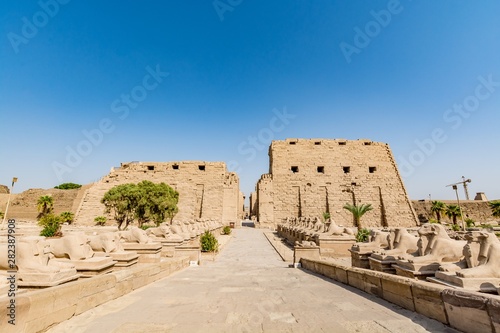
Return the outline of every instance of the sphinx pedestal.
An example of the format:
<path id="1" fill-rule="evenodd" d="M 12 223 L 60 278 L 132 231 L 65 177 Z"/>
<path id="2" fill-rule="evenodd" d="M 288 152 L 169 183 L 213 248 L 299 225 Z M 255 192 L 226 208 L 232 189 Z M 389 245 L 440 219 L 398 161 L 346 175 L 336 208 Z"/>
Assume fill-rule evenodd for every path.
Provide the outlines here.
<path id="1" fill-rule="evenodd" d="M 135 252 L 139 254 L 138 263 L 157 263 L 161 261 L 161 257 L 162 245 L 159 243 L 151 243 L 145 244 L 135 243 L 131 243 L 125 242 L 127 243 L 121 243 L 125 251 L 131 251 Z"/>
<path id="2" fill-rule="evenodd" d="M 326 257 L 348 257 L 351 255 L 349 251 L 356 242 L 355 236 L 335 236 L 319 235 L 318 240 L 318 244 L 320 248 L 320 252 L 321 256 Z"/>
<path id="3" fill-rule="evenodd" d="M 463 278 L 456 275 L 456 272 L 447 272 L 437 271 L 434 277 L 427 277 L 428 281 L 454 288 L 461 288 L 472 291 L 490 293 L 496 293 L 500 285 L 500 278 Z"/>

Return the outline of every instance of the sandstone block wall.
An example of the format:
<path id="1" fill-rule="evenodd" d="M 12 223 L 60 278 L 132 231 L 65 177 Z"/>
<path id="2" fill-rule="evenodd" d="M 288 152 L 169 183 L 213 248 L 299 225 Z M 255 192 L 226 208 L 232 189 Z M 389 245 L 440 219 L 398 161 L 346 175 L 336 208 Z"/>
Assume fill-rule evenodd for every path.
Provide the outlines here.
<path id="1" fill-rule="evenodd" d="M 190 162 L 137 162 L 123 163 L 117 168 L 112 168 L 111 172 L 86 190 L 81 201 L 76 213 L 75 223 L 90 225 L 94 223 L 93 219 L 97 216 L 104 215 L 104 206 L 100 201 L 106 192 L 114 186 L 127 183 L 138 183 L 144 180 L 148 180 L 157 183 L 164 182 L 179 192 L 179 201 L 178 205 L 179 211 L 173 221 L 190 221 L 198 218 L 205 219 L 213 219 L 226 224 L 237 221 L 240 209 L 239 204 L 240 196 L 238 176 L 234 173 L 228 172 L 225 163 L 219 162 L 188 161 Z"/>
<path id="2" fill-rule="evenodd" d="M 470 218 L 477 222 L 485 222 L 498 220 L 498 218 L 493 217 L 488 201 L 471 200 L 465 201 L 459 201 L 465 218 Z M 432 214 L 430 209 L 432 204 L 430 200 L 426 200 L 422 201 L 411 201 L 420 221 L 425 222 L 432 218 L 436 218 L 435 214 Z M 457 200 L 438 200 L 448 205 L 457 205 Z M 443 212 L 441 215 L 441 221 L 452 223 L 452 219 L 448 218 Z M 459 217 L 458 221 L 462 221 Z"/>
<path id="3" fill-rule="evenodd" d="M 273 141 L 269 148 L 270 168 L 269 174 L 262 175 L 256 186 L 257 197 L 256 201 L 258 221 L 263 226 L 274 226 L 288 217 L 322 216 L 323 212 L 328 212 L 336 223 L 349 227 L 354 224 L 351 213 L 342 208 L 346 203 L 354 204 L 371 203 L 374 209 L 364 215 L 361 221 L 363 226 L 369 227 L 384 226 L 400 226 L 409 227 L 417 225 L 417 219 L 388 144 L 376 142 L 367 139 L 353 140 L 337 139 L 333 140 L 319 139 L 289 139 L 282 141 Z"/>

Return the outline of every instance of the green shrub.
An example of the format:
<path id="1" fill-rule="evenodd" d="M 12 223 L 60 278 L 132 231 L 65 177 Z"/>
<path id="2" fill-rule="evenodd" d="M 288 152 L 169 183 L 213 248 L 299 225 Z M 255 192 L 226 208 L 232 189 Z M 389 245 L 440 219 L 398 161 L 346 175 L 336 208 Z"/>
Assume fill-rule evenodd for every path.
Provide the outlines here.
<path id="1" fill-rule="evenodd" d="M 206 252 L 214 252 L 218 251 L 218 245 L 219 247 L 218 241 L 214 235 L 209 231 L 208 230 L 204 232 L 204 233 L 200 238 L 201 251 Z"/>
<path id="2" fill-rule="evenodd" d="M 143 230 L 146 230 L 150 228 L 155 227 L 154 225 L 144 224 L 139 227 Z"/>
<path id="3" fill-rule="evenodd" d="M 72 183 L 64 183 L 54 187 L 56 189 L 60 189 L 64 190 L 71 189 L 77 189 L 81 187 L 83 185 Z"/>
<path id="4" fill-rule="evenodd" d="M 488 224 L 481 224 L 481 228 L 486 229 L 491 229 L 493 228 L 492 225 Z"/>
<path id="5" fill-rule="evenodd" d="M 366 228 L 361 228 L 363 229 L 359 229 L 356 235 L 356 242 L 366 242 L 369 240 L 370 234 L 370 230 Z"/>
<path id="6" fill-rule="evenodd" d="M 103 226 L 104 226 L 107 220 L 108 219 L 104 216 L 98 216 L 94 218 L 94 222 L 96 222 L 96 225 Z"/>
<path id="7" fill-rule="evenodd" d="M 428 223 L 435 224 L 440 222 L 435 219 L 431 218 L 432 219 L 429 219 Z"/>
<path id="8" fill-rule="evenodd" d="M 327 221 L 331 216 L 332 215 L 328 212 L 323 212 L 322 217 L 323 215 L 323 221 Z"/>
<path id="9" fill-rule="evenodd" d="M 452 224 L 451 227 L 453 231 L 460 231 L 460 226 L 457 224 Z"/>
<path id="10" fill-rule="evenodd" d="M 471 228 L 475 226 L 475 222 L 474 220 L 470 218 L 466 218 L 465 221 L 467 228 Z"/>
<path id="11" fill-rule="evenodd" d="M 230 226 L 224 226 L 222 232 L 222 234 L 226 235 L 230 235 L 232 230 L 231 230 Z"/>
<path id="12" fill-rule="evenodd" d="M 62 222 L 60 216 L 56 216 L 52 214 L 47 214 L 40 218 L 38 222 L 38 224 L 42 227 L 43 227 L 42 231 L 40 232 L 40 236 L 48 237 L 61 236 L 62 236 L 61 227 Z"/>

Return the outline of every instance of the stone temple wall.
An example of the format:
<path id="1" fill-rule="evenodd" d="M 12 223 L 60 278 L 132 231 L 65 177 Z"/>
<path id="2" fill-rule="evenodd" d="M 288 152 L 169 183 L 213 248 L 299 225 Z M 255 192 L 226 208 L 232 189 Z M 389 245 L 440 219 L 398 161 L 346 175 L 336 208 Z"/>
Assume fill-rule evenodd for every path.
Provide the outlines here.
<path id="1" fill-rule="evenodd" d="M 110 173 L 87 189 L 77 210 L 75 222 L 79 224 L 94 224 L 93 220 L 96 216 L 104 215 L 104 206 L 100 201 L 106 192 L 114 186 L 127 183 L 138 183 L 144 180 L 148 180 L 157 183 L 163 182 L 171 186 L 179 192 L 179 201 L 178 205 L 179 211 L 173 221 L 190 221 L 198 218 L 205 219 L 213 219 L 224 223 L 237 222 L 241 210 L 239 206 L 240 196 L 238 175 L 227 171 L 225 163 L 219 162 L 188 161 L 190 162 L 138 162 L 122 163 L 120 167 L 112 169 Z"/>
<path id="2" fill-rule="evenodd" d="M 361 220 L 363 226 L 369 227 L 386 226 L 399 226 L 410 227 L 418 224 L 417 217 L 409 199 L 388 144 L 375 142 L 366 139 L 354 140 L 337 139 L 333 140 L 319 139 L 288 139 L 284 141 L 273 141 L 269 149 L 270 165 L 269 174 L 263 175 L 256 185 L 258 220 L 261 227 L 273 227 L 288 217 L 322 216 L 324 212 L 328 212 L 337 224 L 347 226 L 354 225 L 352 214 L 342 207 L 348 203 L 352 204 L 371 203 L 374 209 L 365 214 Z"/>

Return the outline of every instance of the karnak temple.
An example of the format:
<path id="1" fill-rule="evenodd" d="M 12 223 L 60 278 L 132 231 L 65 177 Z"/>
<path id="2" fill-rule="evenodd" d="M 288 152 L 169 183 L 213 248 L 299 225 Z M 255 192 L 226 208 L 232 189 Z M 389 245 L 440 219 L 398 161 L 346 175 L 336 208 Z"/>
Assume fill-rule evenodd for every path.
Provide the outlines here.
<path id="1" fill-rule="evenodd" d="M 16 194 L 7 186 L 0 187 L 0 204 L 3 220 L 0 236 L 0 318 L 0 332 L 150 332 L 204 331 L 211 332 L 311 332 L 315 331 L 370 332 L 500 332 L 500 236 L 498 200 L 488 200 L 484 193 L 477 193 L 472 200 L 410 200 L 389 144 L 363 139 L 298 139 L 274 140 L 269 147 L 269 171 L 256 180 L 254 192 L 242 193 L 238 174 L 228 171 L 225 162 L 187 161 L 147 162 L 142 161 L 124 162 L 97 181 L 74 189 L 32 189 Z M 143 182 L 164 183 L 176 193 L 176 207 L 169 216 L 159 204 L 161 220 L 139 219 L 148 212 L 131 211 L 132 201 L 106 201 L 105 196 L 120 187 Z M 70 211 L 71 220 L 54 219 L 59 223 L 53 235 L 43 233 L 41 222 L 48 211 L 54 218 Z M 346 321 L 343 311 L 361 308 L 368 302 L 381 305 Z M 326 310 L 337 311 L 339 315 L 318 316 L 316 327 L 311 314 Z M 338 304 L 327 296 L 331 288 L 339 288 Z M 139 303 L 143 298 L 154 304 L 143 314 Z M 116 219 L 128 219 L 126 228 L 118 228 Z M 194 326 L 180 325 L 184 317 Z M 50 197 L 50 204 L 43 204 L 42 198 Z M 386 330 L 369 326 L 376 322 Z M 206 284 L 206 291 L 197 290 Z"/>

